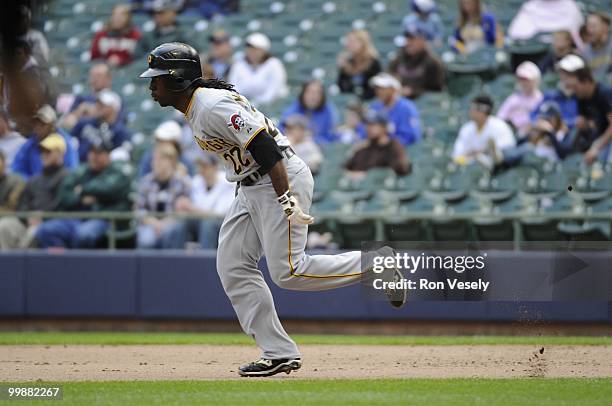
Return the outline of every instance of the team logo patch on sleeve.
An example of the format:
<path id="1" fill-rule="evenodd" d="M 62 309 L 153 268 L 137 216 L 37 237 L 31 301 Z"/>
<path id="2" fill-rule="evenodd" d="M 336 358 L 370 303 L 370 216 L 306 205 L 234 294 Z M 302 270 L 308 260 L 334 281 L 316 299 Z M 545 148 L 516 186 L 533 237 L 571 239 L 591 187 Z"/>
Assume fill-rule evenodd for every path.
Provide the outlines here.
<path id="1" fill-rule="evenodd" d="M 230 118 L 230 122 L 227 123 L 228 128 L 232 128 L 236 131 L 240 131 L 241 129 L 245 127 L 246 124 L 239 111 L 236 113 L 232 114 Z"/>

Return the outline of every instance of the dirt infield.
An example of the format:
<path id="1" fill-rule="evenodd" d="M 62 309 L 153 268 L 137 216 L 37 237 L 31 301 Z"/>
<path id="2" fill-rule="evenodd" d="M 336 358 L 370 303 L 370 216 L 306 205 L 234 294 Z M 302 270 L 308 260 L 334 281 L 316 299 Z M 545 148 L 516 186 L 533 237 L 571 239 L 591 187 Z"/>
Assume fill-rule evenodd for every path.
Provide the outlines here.
<path id="1" fill-rule="evenodd" d="M 442 378 L 465 377 L 500 378 L 541 377 L 612 377 L 612 346 L 551 346 L 544 348 L 521 345 L 435 346 L 324 345 L 305 345 L 301 347 L 304 360 L 304 367 L 296 373 L 277 375 L 284 379 L 319 378 Z M 40 379 L 46 381 L 161 380 L 203 380 L 236 378 L 237 366 L 258 356 L 257 348 L 247 346 L 177 345 L 145 345 L 105 346 L 96 345 L 44 346 L 33 345 L 29 346 L 0 346 L 0 381 L 27 381 Z"/>

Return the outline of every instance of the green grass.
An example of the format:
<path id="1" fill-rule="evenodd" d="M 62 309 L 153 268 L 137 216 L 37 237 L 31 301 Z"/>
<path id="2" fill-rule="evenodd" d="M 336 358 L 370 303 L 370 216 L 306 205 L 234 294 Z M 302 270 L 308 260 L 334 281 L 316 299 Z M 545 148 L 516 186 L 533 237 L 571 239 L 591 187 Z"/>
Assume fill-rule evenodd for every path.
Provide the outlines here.
<path id="1" fill-rule="evenodd" d="M 36 344 L 43 345 L 71 345 L 82 344 L 105 345 L 171 344 L 250 345 L 254 344 L 253 340 L 244 334 L 224 333 L 160 333 L 138 332 L 0 332 L 0 345 Z M 612 337 L 589 337 L 585 336 L 575 337 L 549 336 L 391 336 L 313 335 L 297 334 L 292 336 L 298 344 L 326 344 L 341 345 L 345 344 L 378 345 L 479 345 L 513 344 L 534 345 L 546 344 L 551 345 L 612 345 Z"/>
<path id="2" fill-rule="evenodd" d="M 491 380 L 450 379 L 442 380 L 427 379 L 389 380 L 266 380 L 242 379 L 230 381 L 102 382 L 64 383 L 64 400 L 61 405 L 195 405 L 208 404 L 231 405 L 239 404 L 258 405 L 286 404 L 293 405 L 343 404 L 358 405 L 391 404 L 454 405 L 472 404 L 485 405 L 499 404 L 504 405 L 608 405 L 612 396 L 612 379 L 537 379 Z M 39 400 L 30 404 L 40 404 Z M 29 404 L 23 401 L 18 404 Z"/>

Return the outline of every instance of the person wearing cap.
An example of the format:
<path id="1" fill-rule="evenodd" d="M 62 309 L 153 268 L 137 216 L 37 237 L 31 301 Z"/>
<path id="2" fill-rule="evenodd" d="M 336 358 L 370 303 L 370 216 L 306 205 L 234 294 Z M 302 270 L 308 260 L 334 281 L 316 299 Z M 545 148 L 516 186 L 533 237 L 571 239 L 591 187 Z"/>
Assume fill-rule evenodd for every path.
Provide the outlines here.
<path id="1" fill-rule="evenodd" d="M 338 75 L 338 86 L 343 93 L 352 93 L 364 100 L 371 100 L 374 96 L 374 91 L 370 84 L 370 79 L 382 71 L 379 54 L 367 30 L 361 29 L 356 29 L 351 31 L 346 35 L 344 45 L 344 50 L 340 52 L 337 58 L 337 62 L 339 70 Z"/>
<path id="2" fill-rule="evenodd" d="M 186 38 L 186 34 L 177 20 L 177 15 L 182 5 L 182 1 L 172 0 L 153 0 L 150 5 L 150 10 L 153 16 L 154 28 L 150 31 L 145 31 L 142 35 L 141 39 L 138 45 L 138 55 L 146 55 L 152 49 L 162 43 L 178 41 L 179 42 L 184 42 Z"/>
<path id="3" fill-rule="evenodd" d="M 422 136 L 419 113 L 414 103 L 400 95 L 401 88 L 401 84 L 395 77 L 388 73 L 381 73 L 370 79 L 370 84 L 375 90 L 377 100 L 370 104 L 369 108 L 375 111 L 384 113 L 392 125 L 391 137 L 397 139 L 402 145 L 410 145 L 420 140 Z"/>
<path id="4" fill-rule="evenodd" d="M 429 40 L 437 47 L 442 46 L 445 32 L 444 25 L 440 16 L 437 11 L 437 6 L 435 0 L 409 0 L 409 5 L 413 12 L 403 18 L 402 23 L 402 28 L 404 33 L 408 31 L 409 27 L 416 25 L 421 25 L 429 35 Z"/>
<path id="5" fill-rule="evenodd" d="M 569 128 L 563 120 L 559 106 L 553 102 L 548 102 L 541 105 L 538 112 L 538 117 L 533 126 L 533 133 L 528 134 L 528 139 L 531 144 L 535 145 L 535 154 L 553 161 L 563 160 L 573 150 L 573 137 Z"/>
<path id="6" fill-rule="evenodd" d="M 335 142 L 338 138 L 335 129 L 338 120 L 336 107 L 332 102 L 327 99 L 324 86 L 322 82 L 318 80 L 311 80 L 303 84 L 302 88 L 297 100 L 292 103 L 281 115 L 281 132 L 284 128 L 285 122 L 288 117 L 295 115 L 300 115 L 306 118 L 312 135 L 317 143 L 322 143 Z"/>
<path id="7" fill-rule="evenodd" d="M 234 85 L 237 91 L 248 98 L 254 105 L 259 106 L 272 103 L 288 94 L 287 81 L 287 77 L 284 65 L 280 60 L 270 54 L 271 43 L 268 37 L 261 33 L 256 32 L 248 35 L 245 40 L 246 46 L 244 58 L 237 61 L 233 64 L 228 76 L 228 81 Z"/>
<path id="8" fill-rule="evenodd" d="M 0 151 L 4 154 L 6 162 L 6 167 L 10 169 L 15 156 L 24 143 L 27 141 L 20 133 L 11 129 L 8 115 L 4 110 L 0 108 Z"/>
<path id="9" fill-rule="evenodd" d="M 561 116 L 564 122 L 571 131 L 575 126 L 576 120 L 578 116 L 578 101 L 572 90 L 569 89 L 564 80 L 565 75 L 561 72 L 560 73 L 558 61 L 555 65 L 555 71 L 559 73 L 559 80 L 555 89 L 548 90 L 544 92 L 542 100 L 539 105 L 534 108 L 530 114 L 531 123 L 536 121 L 540 107 L 545 103 L 552 102 L 558 106 L 561 112 Z"/>
<path id="10" fill-rule="evenodd" d="M 212 69 L 214 77 L 225 80 L 227 80 L 233 63 L 233 49 L 230 40 L 229 34 L 223 30 L 217 30 L 209 36 L 210 51 L 206 60 L 207 63 Z"/>
<path id="11" fill-rule="evenodd" d="M 577 150 L 586 151 L 584 157 L 588 165 L 599 159 L 609 159 L 610 142 L 612 138 L 612 89 L 596 81 L 585 61 L 577 55 L 568 55 L 561 60 L 558 67 L 561 79 L 577 98 L 578 104 L 578 117 L 576 121 L 576 128 L 578 132 L 576 142 Z"/>
<path id="12" fill-rule="evenodd" d="M 153 155 L 152 172 L 139 180 L 137 198 L 135 204 L 135 209 L 139 216 L 139 223 L 137 231 L 137 247 L 149 249 L 159 248 L 164 249 L 179 249 L 184 248 L 187 236 L 186 220 L 163 216 L 167 214 L 186 210 L 177 206 L 179 197 L 189 198 L 191 185 L 188 176 L 177 171 L 178 157 L 176 149 L 171 145 L 164 143 L 156 145 Z"/>
<path id="13" fill-rule="evenodd" d="M 0 212 L 13 211 L 16 207 L 20 196 L 24 187 L 24 182 L 19 176 L 7 173 L 6 166 L 6 159 L 3 153 L 0 150 Z"/>
<path id="14" fill-rule="evenodd" d="M 296 153 L 308 166 L 313 174 L 317 173 L 320 165 L 323 160 L 323 156 L 319 147 L 313 138 L 310 128 L 310 122 L 304 115 L 294 114 L 287 117 L 284 122 L 284 133 L 291 143 L 292 147 Z"/>
<path id="15" fill-rule="evenodd" d="M 235 186 L 226 180 L 224 175 L 220 168 L 219 160 L 216 155 L 204 152 L 199 154 L 196 160 L 198 172 L 192 179 L 191 198 L 179 198 L 176 205 L 178 210 L 201 216 L 204 215 L 209 217 L 190 221 L 190 229 L 196 234 L 200 248 L 205 249 L 218 249 L 218 238 L 223 219 L 233 202 L 235 195 Z"/>
<path id="16" fill-rule="evenodd" d="M 114 211 L 130 211 L 130 202 L 129 197 L 131 186 L 131 179 L 125 175 L 120 166 L 111 163 L 110 153 L 114 146 L 110 141 L 102 137 L 90 138 L 91 146 L 87 154 L 87 163 L 71 171 L 62 181 L 57 194 L 59 211 L 99 212 Z M 44 248 L 55 247 L 78 248 L 97 248 L 104 238 L 109 228 L 109 222 L 104 219 L 87 219 L 59 218 L 46 221 L 39 226 L 35 234 L 35 239 L 38 247 Z"/>
<path id="17" fill-rule="evenodd" d="M 152 171 L 152 165 L 154 150 L 159 144 L 167 144 L 172 146 L 177 152 L 179 159 L 177 166 L 177 170 L 183 174 L 192 174 L 194 170 L 192 163 L 187 160 L 182 154 L 181 137 L 182 139 L 182 128 L 176 121 L 172 120 L 162 122 L 155 130 L 154 133 L 155 144 L 150 148 L 145 151 L 140 160 L 138 172 L 138 178 L 141 178 L 148 174 Z"/>
<path id="18" fill-rule="evenodd" d="M 112 142 L 113 149 L 119 147 L 124 143 L 129 141 L 131 137 L 131 133 L 120 119 L 119 115 L 121 110 L 122 103 L 119 95 L 111 90 L 105 89 L 98 93 L 96 102 L 96 106 L 93 117 L 80 119 L 71 131 L 72 136 L 76 138 L 79 142 L 79 160 L 84 163 L 87 159 L 87 154 L 91 144 L 91 139 L 97 137 L 101 134 L 105 138 Z"/>
<path id="19" fill-rule="evenodd" d="M 496 159 L 496 164 L 502 164 L 507 167 L 520 164 L 525 154 L 529 153 L 552 162 L 556 162 L 563 159 L 572 151 L 574 141 L 569 129 L 562 119 L 561 112 L 558 105 L 553 102 L 545 102 L 539 107 L 537 118 L 524 137 L 518 140 L 516 147 L 512 147 L 499 151 L 494 143 L 491 143 L 491 150 Z"/>
<path id="20" fill-rule="evenodd" d="M 388 71 L 400 80 L 402 87 L 401 93 L 404 97 L 415 98 L 419 97 L 423 92 L 430 91 L 436 92 L 441 91 L 444 84 L 444 68 L 437 56 L 433 54 L 429 47 L 429 41 L 433 38 L 433 34 L 425 24 L 419 21 L 417 21 L 406 27 L 404 32 L 405 42 L 403 47 L 399 49 L 395 58 L 390 62 Z"/>
<path id="21" fill-rule="evenodd" d="M 517 66 L 516 73 L 517 90 L 505 99 L 497 113 L 497 117 L 510 123 L 517 131 L 519 138 L 528 132 L 531 123 L 530 116 L 531 112 L 539 105 L 543 98 L 543 95 L 539 88 L 541 76 L 540 71 L 536 64 L 530 61 L 526 61 Z"/>
<path id="22" fill-rule="evenodd" d="M 349 176 L 355 178 L 360 178 L 364 177 L 367 170 L 374 168 L 390 168 L 394 170 L 397 175 L 405 175 L 410 172 L 411 166 L 406 155 L 405 149 L 397 139 L 393 139 L 389 134 L 388 129 L 390 122 L 384 112 L 369 110 L 365 115 L 365 119 L 367 140 L 357 146 L 353 154 L 345 164 L 345 169 L 349 172 Z"/>
<path id="23" fill-rule="evenodd" d="M 105 27 L 96 33 L 92 42 L 90 53 L 92 60 L 101 59 L 105 60 L 109 65 L 114 67 L 127 65 L 132 62 L 137 45 L 141 37 L 140 31 L 132 24 L 131 17 L 131 7 L 127 4 L 116 4 L 113 8 L 112 13 Z"/>
<path id="24" fill-rule="evenodd" d="M 458 22 L 453 39 L 453 48 L 458 52 L 465 54 L 469 54 L 487 47 L 503 48 L 504 40 L 503 29 L 492 13 L 484 11 L 480 0 L 458 0 L 459 12 Z"/>
<path id="25" fill-rule="evenodd" d="M 40 142 L 39 147 L 41 154 L 43 169 L 41 173 L 28 179 L 17 205 L 16 211 L 35 211 L 48 212 L 57 210 L 59 205 L 58 190 L 63 180 L 69 172 L 64 165 L 64 155 L 66 151 L 66 143 L 63 137 L 56 132 L 46 137 Z M 27 218 L 19 218 L 15 216 L 7 216 L 0 218 L 0 250 L 4 249 L 27 248 L 31 245 L 36 231 L 42 220 L 40 216 L 33 215 Z"/>
<path id="26" fill-rule="evenodd" d="M 612 73 L 612 34 L 610 31 L 611 20 L 609 15 L 604 12 L 593 12 L 587 17 L 586 31 L 587 35 L 586 40 L 586 45 L 581 54 L 584 58 L 596 79 L 600 80 L 604 80 L 608 74 Z"/>
<path id="27" fill-rule="evenodd" d="M 33 126 L 33 132 L 27 140 L 21 147 L 16 154 L 11 167 L 12 172 L 19 175 L 25 179 L 38 174 L 42 172 L 43 168 L 39 146 L 40 142 L 53 133 L 58 133 L 63 137 L 66 144 L 66 150 L 64 156 L 64 165 L 68 168 L 76 168 L 79 163 L 77 151 L 73 145 L 71 136 L 61 129 L 56 126 L 57 117 L 54 109 L 48 105 L 43 105 L 37 112 L 32 120 Z"/>
<path id="28" fill-rule="evenodd" d="M 491 152 L 493 146 L 495 151 L 503 152 L 506 148 L 510 148 L 516 146 L 516 141 L 513 133 L 509 125 L 503 120 L 492 115 L 494 105 L 492 99 L 487 95 L 479 95 L 472 100 L 469 112 L 470 121 L 462 125 L 457 138 L 454 144 L 452 156 L 454 161 L 460 164 L 465 165 L 477 161 L 487 167 L 492 168 L 495 162 L 495 155 Z"/>

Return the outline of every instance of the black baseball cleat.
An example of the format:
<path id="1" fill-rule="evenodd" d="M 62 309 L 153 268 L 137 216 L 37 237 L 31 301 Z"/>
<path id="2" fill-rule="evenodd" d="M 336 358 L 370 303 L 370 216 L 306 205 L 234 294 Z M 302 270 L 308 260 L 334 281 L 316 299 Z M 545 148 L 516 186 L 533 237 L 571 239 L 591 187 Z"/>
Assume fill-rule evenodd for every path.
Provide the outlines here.
<path id="1" fill-rule="evenodd" d="M 399 288 L 394 289 L 385 289 L 385 293 L 393 307 L 398 308 L 402 307 L 407 301 L 407 289 Z M 396 268 L 387 269 L 383 272 L 391 274 L 391 277 L 383 277 L 383 280 L 387 281 L 398 282 L 402 281 L 403 275 L 400 270 Z"/>
<path id="2" fill-rule="evenodd" d="M 396 253 L 390 246 L 384 246 L 374 251 L 368 251 L 365 255 L 366 267 L 364 271 L 365 278 L 363 281 L 370 285 L 374 280 L 379 279 L 386 283 L 391 282 L 401 282 L 404 278 L 400 270 L 395 265 L 375 272 L 373 262 L 376 257 L 385 257 L 396 258 Z M 393 307 L 398 308 L 402 307 L 407 302 L 407 286 L 403 288 L 401 283 L 398 288 L 394 289 L 387 288 L 388 285 L 385 285 L 384 293 L 387 297 Z"/>
<path id="3" fill-rule="evenodd" d="M 393 307 L 398 308 L 402 307 L 407 302 L 407 288 L 398 288 L 394 289 L 385 289 L 384 291 Z M 383 282 L 401 282 L 404 278 L 400 270 L 394 266 L 394 267 L 385 269 L 381 274 Z M 395 257 L 395 252 L 390 246 L 385 246 L 376 251 L 377 254 L 390 257 Z"/>
<path id="4" fill-rule="evenodd" d="M 288 374 L 292 371 L 296 371 L 301 368 L 302 362 L 300 358 L 290 359 L 279 359 L 273 360 L 262 358 L 259 360 L 240 367 L 238 372 L 240 376 L 247 377 L 268 377 L 283 372 Z"/>

